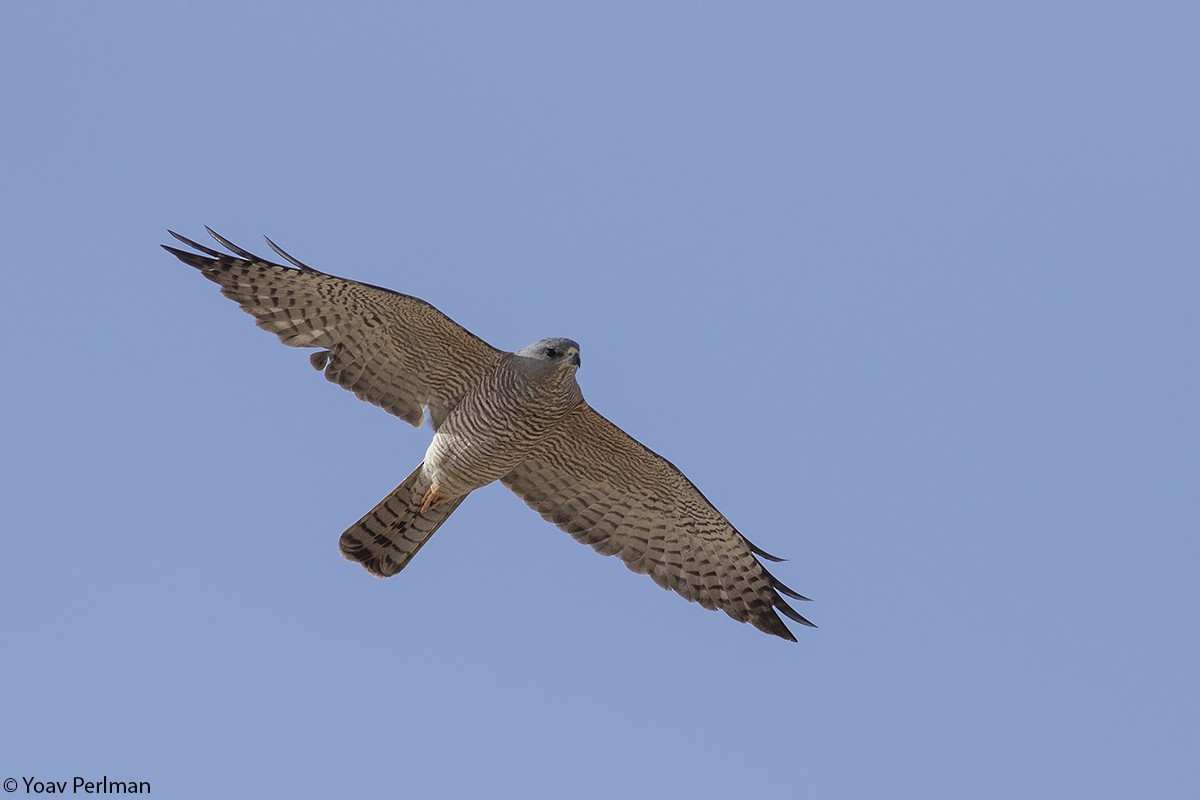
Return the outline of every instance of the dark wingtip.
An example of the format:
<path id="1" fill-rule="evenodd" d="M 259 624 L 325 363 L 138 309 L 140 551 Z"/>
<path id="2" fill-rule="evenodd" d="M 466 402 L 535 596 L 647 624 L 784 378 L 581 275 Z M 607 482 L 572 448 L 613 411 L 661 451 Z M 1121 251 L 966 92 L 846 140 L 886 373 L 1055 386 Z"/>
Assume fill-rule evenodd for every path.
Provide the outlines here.
<path id="1" fill-rule="evenodd" d="M 765 551 L 760 548 L 743 535 L 739 534 L 752 553 L 771 562 L 778 563 L 786 561 L 786 559 L 776 556 Z"/>
<path id="2" fill-rule="evenodd" d="M 812 598 L 808 597 L 796 592 L 780 582 L 776 581 L 773 585 L 776 590 L 793 599 L 806 602 L 812 602 Z"/>
<path id="3" fill-rule="evenodd" d="M 320 272 L 295 258 L 281 248 L 268 237 L 264 235 L 263 237 L 274 252 L 301 270 L 307 272 Z"/>
<path id="4" fill-rule="evenodd" d="M 756 623 L 754 624 L 765 632 L 769 633 L 791 642 L 798 642 L 797 638 L 777 614 L 773 612 L 763 618 L 761 622 L 766 624 Z"/>
<path id="5" fill-rule="evenodd" d="M 797 612 L 780 597 L 774 605 L 777 610 L 795 622 L 809 627 L 816 628 L 817 626 L 812 622 Z"/>
<path id="6" fill-rule="evenodd" d="M 264 259 L 236 245 L 216 232 L 206 225 L 205 229 L 211 237 L 231 252 L 245 259 L 253 261 L 265 261 Z"/>
<path id="7" fill-rule="evenodd" d="M 775 590 L 793 599 L 811 602 L 811 598 L 805 596 L 797 592 L 784 584 L 774 575 L 763 567 L 763 570 L 771 585 Z"/>
<path id="8" fill-rule="evenodd" d="M 214 260 L 203 255 L 183 250 L 164 244 L 161 247 L 169 253 L 185 264 L 205 272 L 215 263 Z"/>
<path id="9" fill-rule="evenodd" d="M 187 246 L 214 258 L 219 258 L 224 257 L 224 254 L 200 244 L 174 231 L 168 229 L 168 233 L 173 237 Z M 173 250 L 172 248 L 172 252 L 180 252 Z M 189 253 L 188 255 L 194 255 Z"/>

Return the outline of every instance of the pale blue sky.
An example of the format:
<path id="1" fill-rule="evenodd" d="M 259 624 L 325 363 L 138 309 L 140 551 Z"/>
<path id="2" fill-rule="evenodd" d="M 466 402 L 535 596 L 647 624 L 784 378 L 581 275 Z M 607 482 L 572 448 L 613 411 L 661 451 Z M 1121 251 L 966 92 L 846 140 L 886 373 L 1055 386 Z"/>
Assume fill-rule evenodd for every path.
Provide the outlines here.
<path id="1" fill-rule="evenodd" d="M 1200 788 L 1199 504 L 1200 8 L 1190 3 L 793 3 L 741 4 L 206 4 L 186 13 L 163 4 L 7 3 L 0 12 L 4 343 L 1 777 L 148 779 L 159 797 L 1195 797 Z M 473 495 L 400 577 L 378 582 L 337 555 L 337 535 L 411 471 L 430 437 L 326 383 L 197 275 L 158 249 L 168 227 L 199 237 L 205 223 L 253 250 L 264 233 L 313 266 L 420 296 L 501 348 L 556 334 L 583 344 L 581 383 L 592 405 L 679 465 L 754 542 L 789 559 L 774 572 L 815 601 L 800 609 L 820 626 L 791 645 L 688 603 L 569 539 L 498 486 Z"/>

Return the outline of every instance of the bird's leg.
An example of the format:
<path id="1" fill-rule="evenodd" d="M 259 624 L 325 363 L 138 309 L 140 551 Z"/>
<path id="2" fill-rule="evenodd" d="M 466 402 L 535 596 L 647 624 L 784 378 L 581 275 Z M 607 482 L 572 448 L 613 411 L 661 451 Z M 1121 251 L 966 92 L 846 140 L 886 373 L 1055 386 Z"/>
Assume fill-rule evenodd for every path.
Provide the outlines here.
<path id="1" fill-rule="evenodd" d="M 439 487 L 434 482 L 425 492 L 421 509 L 421 513 L 426 513 L 433 504 L 439 500 L 438 491 Z"/>

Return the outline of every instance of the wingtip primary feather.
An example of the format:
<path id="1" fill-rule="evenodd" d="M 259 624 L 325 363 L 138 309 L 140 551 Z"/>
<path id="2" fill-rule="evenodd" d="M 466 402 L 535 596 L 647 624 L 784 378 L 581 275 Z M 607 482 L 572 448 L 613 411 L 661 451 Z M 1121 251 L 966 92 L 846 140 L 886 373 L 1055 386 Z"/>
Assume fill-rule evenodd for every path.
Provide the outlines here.
<path id="1" fill-rule="evenodd" d="M 769 613 L 749 620 L 753 626 L 766 633 L 773 635 L 791 642 L 798 643 L 798 641 L 794 634 L 776 613 L 770 612 Z"/>
<path id="2" fill-rule="evenodd" d="M 781 598 L 777 598 L 774 607 L 780 612 L 795 622 L 810 627 L 815 628 L 818 626 L 796 611 L 785 601 Z"/>
<path id="3" fill-rule="evenodd" d="M 206 232 L 216 241 L 232 253 L 241 258 L 264 263 L 272 263 L 258 255 L 235 244 L 215 231 L 210 226 L 204 225 Z M 190 239 L 172 230 L 168 229 L 170 235 L 187 246 L 208 256 L 218 259 L 228 257 L 226 254 Z M 302 271 L 317 274 L 325 274 L 297 259 L 281 248 L 268 237 L 263 236 L 272 250 L 291 264 Z M 182 251 L 163 245 L 164 249 L 178 256 Z"/>
<path id="4" fill-rule="evenodd" d="M 186 265 L 193 267 L 203 272 L 213 264 L 214 260 L 203 255 L 196 253 L 176 248 L 162 243 L 161 247 Z"/>
<path id="5" fill-rule="evenodd" d="M 192 248 L 213 258 L 222 258 L 225 254 L 200 244 L 178 233 L 168 229 L 168 233 L 177 240 Z M 194 255 L 189 253 L 188 255 Z"/>
<path id="6" fill-rule="evenodd" d="M 211 237 L 231 252 L 245 259 L 252 261 L 266 261 L 253 253 L 237 245 L 215 232 L 213 229 L 206 225 L 205 229 Z"/>
<path id="7" fill-rule="evenodd" d="M 751 551 L 753 553 L 758 556 L 774 563 L 781 563 L 787 560 L 774 555 L 763 550 L 756 545 L 743 535 L 739 533 L 739 535 Z"/>
<path id="8" fill-rule="evenodd" d="M 281 248 L 268 237 L 264 235 L 263 237 L 271 248 L 280 256 L 301 270 L 307 272 L 319 273 L 319 271 L 304 263 L 295 258 Z"/>
<path id="9" fill-rule="evenodd" d="M 764 573 L 768 579 L 772 587 L 779 592 L 793 599 L 811 602 L 811 598 L 800 594 L 786 585 L 768 570 L 763 568 Z"/>

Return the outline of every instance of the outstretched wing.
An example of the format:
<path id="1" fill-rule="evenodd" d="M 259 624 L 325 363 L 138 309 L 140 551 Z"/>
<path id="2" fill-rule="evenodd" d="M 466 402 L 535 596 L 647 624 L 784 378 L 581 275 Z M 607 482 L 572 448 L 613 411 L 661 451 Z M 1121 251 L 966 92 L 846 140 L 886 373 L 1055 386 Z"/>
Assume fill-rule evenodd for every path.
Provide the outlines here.
<path id="1" fill-rule="evenodd" d="M 271 246 L 294 267 L 273 263 L 241 249 L 208 229 L 211 236 L 236 255 L 221 253 L 172 232 L 173 236 L 198 252 L 190 252 L 163 245 L 164 249 L 198 270 L 257 320 L 257 326 L 277 335 L 284 344 L 295 347 L 321 348 L 309 360 L 326 378 L 417 427 L 427 406 L 436 429 L 470 384 L 492 369 L 502 353 L 445 316 L 433 306 L 417 298 L 320 272 L 292 258 L 267 240 Z"/>
<path id="2" fill-rule="evenodd" d="M 632 571 L 650 575 L 659 585 L 709 609 L 720 609 L 731 617 L 794 642 L 795 638 L 775 611 L 799 623 L 812 626 L 781 597 L 781 593 L 797 599 L 807 599 L 781 584 L 754 556 L 780 561 L 750 544 L 674 465 L 651 451 L 584 403 L 502 482 L 542 516 L 603 555 L 618 555 Z"/>

